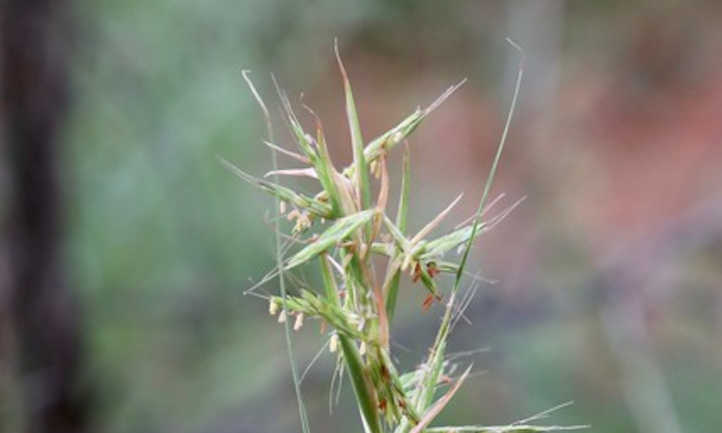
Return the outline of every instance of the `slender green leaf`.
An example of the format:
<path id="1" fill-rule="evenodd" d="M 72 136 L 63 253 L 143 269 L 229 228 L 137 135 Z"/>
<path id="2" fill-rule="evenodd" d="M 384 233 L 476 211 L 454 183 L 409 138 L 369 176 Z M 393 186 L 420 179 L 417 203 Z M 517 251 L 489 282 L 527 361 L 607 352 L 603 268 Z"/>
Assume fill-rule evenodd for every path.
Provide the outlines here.
<path id="1" fill-rule="evenodd" d="M 406 229 L 408 209 L 410 177 L 410 152 L 408 143 L 404 148 L 402 167 L 402 177 L 399 203 L 395 223 L 399 233 L 403 236 Z M 394 266 L 394 260 L 390 260 L 387 266 L 386 274 L 388 279 L 391 276 L 386 292 L 386 306 L 389 323 L 392 321 L 395 310 L 397 300 L 401 274 L 400 269 L 400 262 Z"/>
<path id="2" fill-rule="evenodd" d="M 410 135 L 425 117 L 424 110 L 418 109 L 415 112 L 408 116 L 395 126 L 370 142 L 364 150 L 364 155 L 369 163 L 379 157 L 382 153 L 391 149 Z"/>
<path id="3" fill-rule="evenodd" d="M 310 160 L 306 157 L 302 155 L 296 153 L 283 148 L 268 141 L 263 142 L 270 148 L 275 151 L 281 153 L 290 157 L 296 160 L 306 164 L 310 164 Z"/>
<path id="4" fill-rule="evenodd" d="M 507 37 L 508 42 L 521 53 L 521 59 L 518 70 L 512 99 L 500 141 L 489 173 L 487 178 L 474 222 L 473 227 L 465 248 L 456 276 L 453 288 L 454 293 L 458 290 L 471 247 L 472 243 L 480 224 L 480 214 L 482 213 L 495 176 L 496 171 L 506 140 L 515 109 L 524 71 L 524 54 L 522 49 L 514 42 Z"/>
<path id="5" fill-rule="evenodd" d="M 338 290 L 329 259 L 326 253 L 322 253 L 320 256 L 321 273 L 328 303 L 329 302 L 340 307 L 340 302 Z"/>
<path id="6" fill-rule="evenodd" d="M 320 119 L 317 118 L 317 137 L 316 141 L 319 152 L 319 157 L 316 162 L 315 167 L 317 173 L 320 181 L 324 189 L 328 194 L 333 213 L 336 215 L 344 215 L 342 201 L 339 195 L 339 190 L 337 186 L 336 179 L 338 175 L 331 159 L 327 146 Z M 350 209 L 346 209 L 348 212 Z"/>
<path id="7" fill-rule="evenodd" d="M 401 251 L 406 252 L 411 248 L 411 243 L 403 234 L 399 229 L 388 217 L 384 215 L 384 223 L 388 231 Z"/>
<path id="8" fill-rule="evenodd" d="M 292 203 L 301 209 L 306 209 L 312 213 L 324 218 L 333 218 L 331 206 L 327 204 L 299 193 L 297 193 L 290 189 L 274 183 L 259 179 L 243 171 L 233 164 L 224 159 L 219 157 L 220 162 L 230 171 L 248 183 L 266 191 L 273 195 L 279 199 Z"/>
<path id="9" fill-rule="evenodd" d="M 407 142 L 407 144 L 404 148 L 402 167 L 402 176 L 399 203 L 396 218 L 396 225 L 402 234 L 406 231 L 407 220 L 409 201 L 410 179 L 410 150 Z"/>
<path id="10" fill-rule="evenodd" d="M 411 433 L 421 433 L 427 425 L 440 413 L 460 387 L 468 376 L 472 366 L 469 366 L 462 375 L 447 392 L 446 394 L 437 400 L 434 404 L 424 415 L 421 420 L 411 431 Z"/>
<path id="11" fill-rule="evenodd" d="M 336 245 L 349 236 L 358 228 L 369 221 L 376 211 L 374 210 L 367 210 L 339 219 L 330 227 L 314 242 L 308 245 L 289 259 L 284 270 L 289 270 L 312 259 L 321 253 Z"/>
<path id="12" fill-rule="evenodd" d="M 287 347 L 287 351 L 290 364 L 301 425 L 303 433 L 310 433 L 310 429 L 307 415 L 300 388 L 300 381 L 295 362 L 289 324 L 284 321 L 284 331 Z M 282 263 L 279 218 L 280 220 L 279 201 L 280 197 L 276 192 L 276 197 L 274 233 L 276 266 L 277 266 L 282 300 L 283 312 L 287 312 L 285 282 Z M 265 104 L 253 84 L 248 75 L 251 71 L 243 70 L 242 74 L 263 113 L 266 122 L 267 132 L 267 141 L 273 142 L 273 129 L 271 119 Z M 250 177 L 234 166 L 226 161 L 222 160 L 223 163 L 243 179 L 248 181 Z M 278 170 L 277 154 L 272 153 L 272 162 L 274 170 Z"/>
<path id="13" fill-rule="evenodd" d="M 338 63 L 343 78 L 346 101 L 346 110 L 353 150 L 356 182 L 356 186 L 359 190 L 360 206 L 364 209 L 369 209 L 371 200 L 370 185 L 367 166 L 367 161 L 364 155 L 364 144 L 352 91 L 348 76 L 339 54 L 337 39 L 335 42 L 335 50 Z"/>
<path id="14" fill-rule="evenodd" d="M 377 401 L 375 392 L 371 387 L 363 366 L 362 359 L 354 342 L 345 336 L 340 335 L 339 339 L 346 362 L 347 368 L 361 413 L 365 423 L 371 433 L 382 433 L 377 411 Z"/>
<path id="15" fill-rule="evenodd" d="M 431 240 L 426 244 L 425 249 L 418 257 L 421 259 L 429 259 L 441 257 L 447 252 L 470 240 L 473 231 L 473 226 L 470 225 L 456 230 L 448 234 L 433 240 Z M 474 236 L 477 237 L 485 232 L 487 225 L 481 222 L 478 227 Z"/>
<path id="16" fill-rule="evenodd" d="M 450 87 L 431 104 L 423 110 L 419 108 L 395 126 L 371 141 L 364 149 L 364 154 L 367 163 L 371 163 L 384 153 L 388 151 L 409 137 L 416 128 L 430 113 L 441 105 L 451 94 L 465 83 L 465 79 L 455 85 Z M 342 173 L 349 175 L 353 173 L 353 166 L 348 166 Z"/>
<path id="17" fill-rule="evenodd" d="M 395 270 L 393 270 L 392 276 L 386 292 L 386 307 L 389 323 L 392 321 L 395 311 L 400 283 L 401 273 L 398 266 Z M 387 273 L 388 272 L 391 268 L 387 269 Z M 391 266 L 391 263 L 388 264 Z"/>
<path id="18" fill-rule="evenodd" d="M 311 144 L 310 136 L 306 134 L 297 117 L 294 112 L 287 94 L 282 90 L 272 73 L 272 79 L 288 121 L 288 126 L 294 134 L 299 148 L 313 164 L 315 163 L 318 157 Z"/>
<path id="19" fill-rule="evenodd" d="M 434 392 L 436 388 L 439 378 L 443 370 L 443 366 L 446 346 L 446 341 L 444 340 L 434 349 L 434 353 L 425 366 L 428 372 L 419 384 L 418 392 L 415 401 L 416 409 L 422 413 L 427 410 L 433 399 Z"/>

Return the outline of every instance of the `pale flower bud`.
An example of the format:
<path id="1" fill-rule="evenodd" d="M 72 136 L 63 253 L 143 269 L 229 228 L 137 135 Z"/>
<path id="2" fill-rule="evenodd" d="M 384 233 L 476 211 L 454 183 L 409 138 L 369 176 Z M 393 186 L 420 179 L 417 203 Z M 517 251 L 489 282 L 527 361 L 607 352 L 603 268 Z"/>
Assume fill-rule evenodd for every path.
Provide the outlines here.
<path id="1" fill-rule="evenodd" d="M 294 331 L 298 331 L 303 325 L 304 314 L 302 313 L 298 313 L 295 320 L 294 325 L 293 327 Z"/>
<path id="2" fill-rule="evenodd" d="M 270 315 L 274 315 L 277 314 L 279 307 L 278 303 L 276 302 L 272 299 L 269 303 L 269 313 Z"/>
<path id="3" fill-rule="evenodd" d="M 298 210 L 296 209 L 294 209 L 288 213 L 286 217 L 288 221 L 292 221 L 297 218 L 300 214 Z"/>
<path id="4" fill-rule="evenodd" d="M 333 353 L 337 352 L 338 348 L 339 339 L 337 334 L 333 334 L 331 337 L 329 344 L 329 350 L 332 354 Z"/>
<path id="5" fill-rule="evenodd" d="M 286 311 L 284 310 L 282 310 L 279 315 L 278 319 L 278 323 L 282 323 L 286 322 Z"/>

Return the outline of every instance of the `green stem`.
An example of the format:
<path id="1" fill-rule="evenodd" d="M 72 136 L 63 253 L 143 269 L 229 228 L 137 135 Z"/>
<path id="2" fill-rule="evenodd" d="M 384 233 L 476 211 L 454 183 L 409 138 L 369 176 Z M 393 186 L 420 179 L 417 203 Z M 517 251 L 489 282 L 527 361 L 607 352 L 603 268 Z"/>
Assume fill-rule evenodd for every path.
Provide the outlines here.
<path id="1" fill-rule="evenodd" d="M 298 407 L 299 415 L 303 433 L 310 433 L 310 429 L 307 415 L 301 394 L 299 377 L 295 361 L 289 321 L 285 320 L 284 326 L 287 349 Z M 280 234 L 280 201 L 278 197 L 275 197 L 275 213 L 274 224 L 276 265 L 278 270 L 279 281 L 282 303 L 283 313 L 287 314 L 286 292 L 285 281 L 283 270 L 283 263 L 281 255 L 282 248 Z M 249 86 L 265 117 L 267 132 L 267 140 L 274 143 L 273 134 L 273 130 L 270 116 L 265 104 L 247 75 L 248 71 L 243 71 L 243 76 Z M 278 164 L 276 152 L 271 152 L 273 171 L 278 170 Z M 274 179 L 277 184 L 278 176 L 274 174 Z"/>

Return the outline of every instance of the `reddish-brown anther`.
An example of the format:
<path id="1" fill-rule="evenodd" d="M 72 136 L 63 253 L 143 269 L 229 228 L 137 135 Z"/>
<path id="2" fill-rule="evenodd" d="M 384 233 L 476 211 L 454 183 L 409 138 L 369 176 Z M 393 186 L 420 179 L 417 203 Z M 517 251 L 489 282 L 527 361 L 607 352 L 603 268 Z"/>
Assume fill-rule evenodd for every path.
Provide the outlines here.
<path id="1" fill-rule="evenodd" d="M 433 304 L 435 297 L 433 294 L 429 294 L 424 300 L 423 304 L 422 305 L 423 311 L 428 311 Z"/>
<path id="2" fill-rule="evenodd" d="M 380 411 L 385 411 L 387 406 L 387 402 L 386 399 L 381 399 L 378 404 L 378 407 Z"/>

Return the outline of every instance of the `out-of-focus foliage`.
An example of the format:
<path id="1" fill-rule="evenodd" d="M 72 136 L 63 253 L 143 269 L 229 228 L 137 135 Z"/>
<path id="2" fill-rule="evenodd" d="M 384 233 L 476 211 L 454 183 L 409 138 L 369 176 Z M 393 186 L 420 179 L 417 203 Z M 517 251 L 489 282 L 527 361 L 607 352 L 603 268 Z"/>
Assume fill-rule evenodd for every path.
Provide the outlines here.
<path id="1" fill-rule="evenodd" d="M 572 399 L 577 403 L 553 419 L 560 424 L 592 424 L 595 432 L 715 432 L 722 423 L 722 298 L 720 266 L 722 250 L 719 120 L 722 92 L 719 60 L 722 8 L 712 2 L 555 2 L 277 1 L 78 1 L 73 5 L 78 38 L 72 50 L 72 111 L 63 137 L 67 198 L 67 267 L 83 306 L 92 367 L 86 375 L 100 390 L 94 419 L 99 432 L 270 432 L 299 430 L 281 329 L 266 316 L 266 304 L 241 293 L 273 267 L 270 201 L 238 181 L 218 164 L 216 155 L 238 162 L 244 170 L 260 175 L 271 167 L 261 118 L 239 72 L 249 67 L 274 114 L 278 106 L 267 73 L 274 72 L 296 103 L 299 95 L 321 115 L 338 167 L 351 162 L 342 104 L 342 83 L 333 63 L 332 40 L 338 35 L 367 139 L 393 126 L 408 113 L 466 75 L 469 82 L 418 131 L 411 197 L 422 209 L 408 218 L 413 233 L 463 184 L 467 195 L 455 222 L 471 215 L 489 165 L 513 79 L 514 54 L 502 42 L 509 35 L 526 48 L 530 77 L 522 92 L 522 111 L 512 132 L 496 191 L 530 198 L 475 251 L 468 267 L 501 282 L 482 285 L 467 314 L 472 324 L 460 323 L 451 338 L 449 352 L 488 346 L 491 351 L 474 356 L 475 365 L 488 373 L 468 379 L 439 422 L 504 424 Z M 328 415 L 327 404 L 332 358 L 325 355 L 302 382 L 313 432 L 342 431 L 355 416 L 348 382 L 336 413 Z M 419 363 L 435 324 L 421 313 L 422 298 L 400 287 L 394 353 L 406 367 Z M 319 349 L 313 325 L 297 334 L 299 363 L 303 368 Z M 279 127 L 280 142 L 290 137 Z"/>

